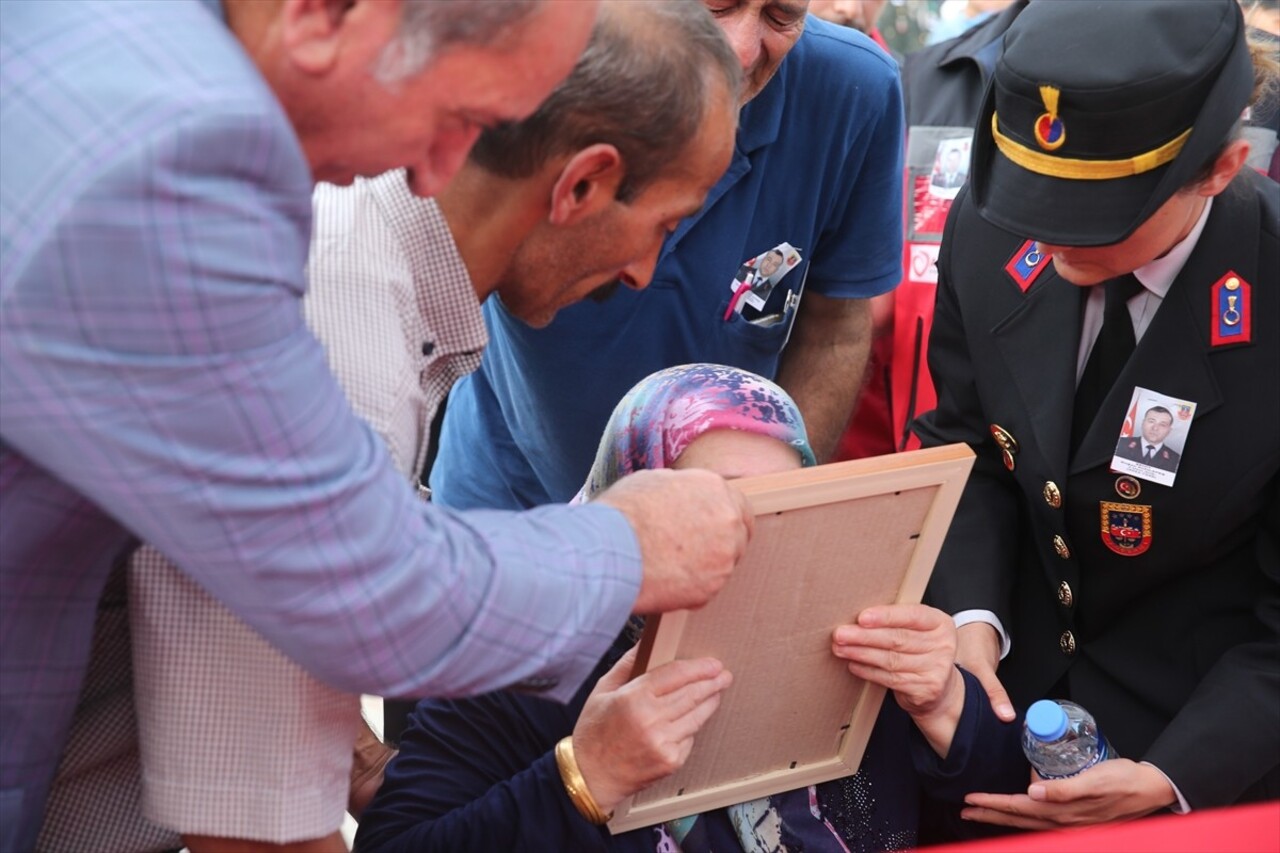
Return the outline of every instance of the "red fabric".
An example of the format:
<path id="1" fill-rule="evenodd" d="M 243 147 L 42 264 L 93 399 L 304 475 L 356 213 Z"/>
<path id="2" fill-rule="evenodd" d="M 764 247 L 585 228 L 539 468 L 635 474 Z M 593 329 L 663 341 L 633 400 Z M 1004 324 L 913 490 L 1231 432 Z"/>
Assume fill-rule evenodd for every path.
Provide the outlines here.
<path id="1" fill-rule="evenodd" d="M 1200 850 L 1209 853 L 1275 853 L 1280 850 L 1280 800 L 1265 803 L 1194 812 L 1188 815 L 1167 815 L 1147 818 L 1137 821 L 1078 829 L 1024 834 L 978 841 L 920 848 L 928 853 L 1049 853 L 1152 853 L 1195 853 Z"/>

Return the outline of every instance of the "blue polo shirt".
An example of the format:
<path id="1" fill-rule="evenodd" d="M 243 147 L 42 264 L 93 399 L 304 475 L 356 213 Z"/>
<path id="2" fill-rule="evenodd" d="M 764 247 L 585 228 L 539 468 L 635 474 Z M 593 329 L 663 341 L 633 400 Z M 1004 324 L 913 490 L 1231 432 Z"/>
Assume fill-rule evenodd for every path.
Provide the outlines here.
<path id="1" fill-rule="evenodd" d="M 893 60 L 863 34 L 809 16 L 805 31 L 766 88 L 743 108 L 732 164 L 710 193 L 701 213 L 682 222 L 665 244 L 651 285 L 641 292 L 620 289 L 605 302 L 586 302 L 564 309 L 546 329 L 532 329 L 509 315 L 496 298 L 483 306 L 491 340 L 479 370 L 456 385 L 450 397 L 438 457 L 430 480 L 436 500 L 453 507 L 525 507 L 569 500 L 583 484 L 612 408 L 633 384 L 654 371 L 677 364 L 702 361 L 724 363 L 774 378 L 796 312 L 793 304 L 774 325 L 753 324 L 736 312 L 726 313 L 732 293 L 731 282 L 743 262 L 785 241 L 801 251 L 802 260 L 773 292 L 764 314 L 783 310 L 787 290 L 812 290 L 831 297 L 868 298 L 892 289 L 901 278 L 902 110 L 898 70 Z"/>

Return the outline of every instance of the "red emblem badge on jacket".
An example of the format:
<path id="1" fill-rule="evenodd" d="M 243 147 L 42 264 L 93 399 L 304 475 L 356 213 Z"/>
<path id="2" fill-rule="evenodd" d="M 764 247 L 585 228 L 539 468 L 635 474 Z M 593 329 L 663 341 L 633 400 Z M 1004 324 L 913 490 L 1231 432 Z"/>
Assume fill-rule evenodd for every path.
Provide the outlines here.
<path id="1" fill-rule="evenodd" d="M 1108 549 L 1123 556 L 1130 557 L 1140 555 L 1149 549 L 1152 539 L 1151 506 L 1103 501 L 1100 505 L 1101 539 Z"/>

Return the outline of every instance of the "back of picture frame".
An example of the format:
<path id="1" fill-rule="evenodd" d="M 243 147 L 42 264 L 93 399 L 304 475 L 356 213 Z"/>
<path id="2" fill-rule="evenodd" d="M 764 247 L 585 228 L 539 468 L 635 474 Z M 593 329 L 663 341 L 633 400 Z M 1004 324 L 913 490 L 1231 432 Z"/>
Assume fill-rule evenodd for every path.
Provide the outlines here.
<path id="1" fill-rule="evenodd" d="M 974 459 L 967 445 L 958 444 L 736 480 L 755 513 L 756 529 L 748 550 L 724 589 L 705 608 L 649 618 L 633 676 L 674 659 L 708 656 L 720 659 L 735 676 L 716 713 L 697 735 L 692 753 L 681 770 L 620 804 L 608 826 L 614 834 L 856 773 L 885 690 L 854 677 L 831 652 L 832 630 L 872 604 L 919 603 Z"/>

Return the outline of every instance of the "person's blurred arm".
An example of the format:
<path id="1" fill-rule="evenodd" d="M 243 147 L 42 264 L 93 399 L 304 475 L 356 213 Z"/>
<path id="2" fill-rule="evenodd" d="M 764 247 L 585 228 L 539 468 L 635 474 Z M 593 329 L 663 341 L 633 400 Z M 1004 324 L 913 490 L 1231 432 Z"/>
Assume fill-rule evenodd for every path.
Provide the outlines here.
<path id="1" fill-rule="evenodd" d="M 393 468 L 380 440 L 353 415 L 299 309 L 309 228 L 310 180 L 284 118 L 245 95 L 244 103 L 202 104 L 102 161 L 51 234 L 17 230 L 6 253 L 5 307 L 0 319 L 0 422 L 5 448 L 65 482 L 164 553 L 240 617 L 314 674 L 341 689 L 396 695 L 475 693 L 535 677 L 551 696 L 569 697 L 636 605 L 645 554 L 661 594 L 644 603 L 649 610 L 702 600 L 719 584 L 746 541 L 740 501 L 719 482 L 676 484 L 633 498 L 629 507 L 548 507 L 521 515 L 493 512 L 456 513 L 422 505 Z M 701 520 L 677 512 L 684 508 L 715 511 Z M 639 541 L 627 517 L 642 525 Z"/>

